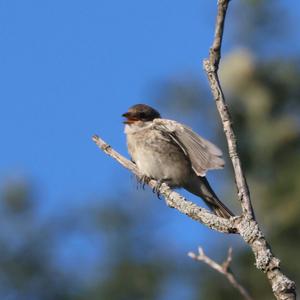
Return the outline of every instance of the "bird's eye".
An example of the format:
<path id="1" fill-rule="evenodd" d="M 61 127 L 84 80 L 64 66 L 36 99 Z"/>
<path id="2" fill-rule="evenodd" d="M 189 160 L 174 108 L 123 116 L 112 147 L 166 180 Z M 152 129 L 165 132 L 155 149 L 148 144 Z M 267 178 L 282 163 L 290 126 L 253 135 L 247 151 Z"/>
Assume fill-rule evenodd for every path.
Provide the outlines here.
<path id="1" fill-rule="evenodd" d="M 144 112 L 140 112 L 139 115 L 140 118 L 145 118 L 146 117 L 146 113 Z"/>

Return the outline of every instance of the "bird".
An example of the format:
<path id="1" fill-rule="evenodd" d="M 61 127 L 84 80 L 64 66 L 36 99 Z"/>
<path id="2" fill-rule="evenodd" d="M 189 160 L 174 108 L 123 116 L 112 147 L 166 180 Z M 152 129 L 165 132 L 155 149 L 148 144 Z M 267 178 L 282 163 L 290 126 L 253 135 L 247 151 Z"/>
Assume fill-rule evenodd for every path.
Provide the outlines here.
<path id="1" fill-rule="evenodd" d="M 122 116 L 126 118 L 123 122 L 125 125 L 124 131 L 126 136 L 128 152 L 141 173 L 147 178 L 153 179 L 157 180 L 160 184 L 165 183 L 172 188 L 182 188 L 203 199 L 207 205 L 217 216 L 228 219 L 234 215 L 219 199 L 211 187 L 205 175 L 208 170 L 213 169 L 219 169 L 223 168 L 225 163 L 222 157 L 222 151 L 214 144 L 200 136 L 187 126 L 176 121 L 162 118 L 159 112 L 155 109 L 145 104 L 137 104 L 130 107 Z"/>

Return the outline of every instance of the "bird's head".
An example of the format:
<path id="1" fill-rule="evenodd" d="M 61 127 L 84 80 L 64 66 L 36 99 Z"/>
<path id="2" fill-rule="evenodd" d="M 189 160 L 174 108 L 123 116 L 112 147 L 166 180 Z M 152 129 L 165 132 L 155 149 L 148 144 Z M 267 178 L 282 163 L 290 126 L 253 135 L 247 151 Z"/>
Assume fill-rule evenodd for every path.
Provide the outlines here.
<path id="1" fill-rule="evenodd" d="M 143 104 L 136 104 L 128 109 L 128 111 L 122 115 L 122 116 L 126 118 L 124 122 L 126 124 L 135 124 L 138 122 L 148 122 L 152 121 L 157 118 L 160 118 L 160 115 L 158 111 L 151 107 L 147 105 Z"/>

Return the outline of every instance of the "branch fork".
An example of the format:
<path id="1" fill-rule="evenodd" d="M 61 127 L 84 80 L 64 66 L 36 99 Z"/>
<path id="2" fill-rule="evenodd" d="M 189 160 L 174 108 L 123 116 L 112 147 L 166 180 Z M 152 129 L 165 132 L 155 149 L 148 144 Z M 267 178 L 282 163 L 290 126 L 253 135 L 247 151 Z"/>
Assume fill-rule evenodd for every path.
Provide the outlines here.
<path id="1" fill-rule="evenodd" d="M 191 252 L 188 253 L 188 256 L 197 261 L 202 262 L 206 264 L 221 274 L 225 276 L 225 277 L 232 286 L 239 291 L 240 294 L 247 300 L 253 300 L 253 299 L 245 288 L 240 284 L 236 278 L 236 277 L 230 269 L 230 265 L 232 260 L 232 250 L 231 246 L 228 250 L 228 254 L 227 257 L 223 263 L 221 264 L 218 263 L 206 255 L 202 247 L 198 247 L 198 254 Z"/>
<path id="2" fill-rule="evenodd" d="M 256 267 L 266 273 L 268 279 L 271 285 L 274 296 L 279 300 L 292 300 L 296 299 L 296 288 L 295 283 L 282 273 L 280 266 L 280 260 L 274 256 L 269 245 L 266 240 L 256 221 L 250 197 L 250 194 L 237 149 L 236 137 L 232 127 L 232 121 L 219 80 L 218 73 L 219 64 L 221 56 L 221 48 L 226 14 L 229 2 L 229 0 L 218 0 L 218 11 L 216 20 L 214 40 L 209 52 L 209 58 L 203 61 L 203 67 L 207 74 L 208 80 L 222 123 L 227 142 L 229 154 L 233 167 L 238 196 L 242 209 L 242 216 L 233 217 L 226 219 L 219 217 L 205 209 L 189 201 L 166 185 L 151 179 L 148 184 L 164 196 L 167 205 L 176 209 L 182 213 L 214 230 L 225 233 L 238 233 L 242 238 L 250 247 L 254 255 Z M 135 164 L 123 157 L 106 143 L 99 136 L 94 136 L 93 141 L 107 154 L 114 158 L 123 166 L 128 169 L 139 178 L 142 179 L 143 175 L 139 171 Z M 231 281 L 233 275 L 229 270 L 229 266 L 232 258 L 230 249 L 226 261 L 221 265 L 215 262 L 205 255 L 203 249 L 199 247 L 199 254 L 188 254 L 193 258 L 206 263 L 226 276 Z M 231 282 L 234 285 L 241 291 L 238 283 L 234 284 Z M 247 298 L 245 293 L 245 299 L 250 299 L 248 294 Z"/>

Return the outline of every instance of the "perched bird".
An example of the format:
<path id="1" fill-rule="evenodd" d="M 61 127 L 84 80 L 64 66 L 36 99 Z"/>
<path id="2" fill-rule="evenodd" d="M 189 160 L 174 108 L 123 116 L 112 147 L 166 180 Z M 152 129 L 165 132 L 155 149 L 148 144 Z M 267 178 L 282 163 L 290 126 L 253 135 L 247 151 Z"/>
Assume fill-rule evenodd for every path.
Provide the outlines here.
<path id="1" fill-rule="evenodd" d="M 219 148 L 207 140 L 197 134 L 188 127 L 175 121 L 161 118 L 160 113 L 156 110 L 149 106 L 144 104 L 138 104 L 131 107 L 127 112 L 122 115 L 125 119 L 125 133 L 127 137 L 127 144 L 129 153 L 133 161 L 145 176 L 159 181 L 164 182 L 173 188 L 183 188 L 196 195 L 201 197 L 212 210 L 219 216 L 226 218 L 233 216 L 233 214 L 218 198 L 210 186 L 205 176 L 207 171 L 211 169 L 219 169 L 224 167 L 224 161 L 221 157 L 222 153 Z"/>

